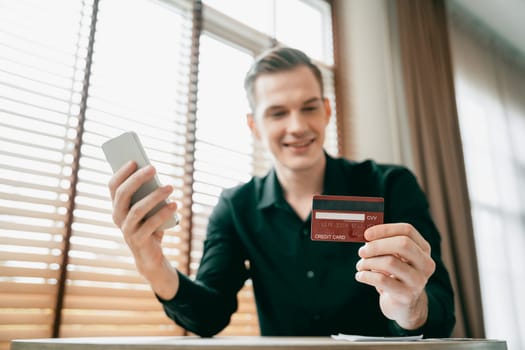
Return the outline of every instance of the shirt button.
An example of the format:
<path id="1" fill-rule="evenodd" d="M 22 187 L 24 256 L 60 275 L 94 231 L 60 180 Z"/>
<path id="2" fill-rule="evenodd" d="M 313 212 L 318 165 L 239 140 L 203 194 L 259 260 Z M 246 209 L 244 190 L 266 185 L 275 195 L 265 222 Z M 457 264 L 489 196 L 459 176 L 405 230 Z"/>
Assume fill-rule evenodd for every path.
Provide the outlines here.
<path id="1" fill-rule="evenodd" d="M 313 317 L 314 321 L 319 321 L 320 319 L 320 315 L 319 314 L 315 314 Z"/>
<path id="2" fill-rule="evenodd" d="M 315 275 L 313 271 L 309 270 L 306 274 L 307 278 L 311 279 L 314 278 Z"/>
<path id="3" fill-rule="evenodd" d="M 307 228 L 306 227 L 303 231 L 303 236 L 308 236 L 310 233 L 309 229 Z"/>

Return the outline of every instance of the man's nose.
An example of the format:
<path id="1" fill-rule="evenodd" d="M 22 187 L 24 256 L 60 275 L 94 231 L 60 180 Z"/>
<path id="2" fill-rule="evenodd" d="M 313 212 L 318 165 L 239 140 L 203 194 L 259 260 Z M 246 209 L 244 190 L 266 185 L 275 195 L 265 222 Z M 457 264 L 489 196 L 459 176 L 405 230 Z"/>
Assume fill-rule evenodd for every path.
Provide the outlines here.
<path id="1" fill-rule="evenodd" d="M 305 119 L 301 114 L 301 113 L 297 111 L 294 111 L 290 113 L 290 114 L 287 128 L 289 133 L 302 133 L 306 131 L 307 129 L 307 124 Z"/>

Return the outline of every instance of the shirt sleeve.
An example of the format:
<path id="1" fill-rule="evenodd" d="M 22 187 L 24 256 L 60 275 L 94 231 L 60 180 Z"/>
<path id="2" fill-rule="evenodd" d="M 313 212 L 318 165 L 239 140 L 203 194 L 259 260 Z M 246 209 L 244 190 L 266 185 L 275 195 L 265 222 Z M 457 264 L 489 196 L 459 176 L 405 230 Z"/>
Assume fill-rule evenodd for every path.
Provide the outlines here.
<path id="1" fill-rule="evenodd" d="M 390 217 L 385 217 L 385 222 L 404 222 L 412 224 L 429 243 L 431 247 L 431 256 L 436 264 L 435 272 L 429 279 L 425 288 L 428 298 L 428 320 L 420 329 L 413 331 L 404 330 L 393 321 L 390 329 L 394 335 L 413 335 L 414 333 L 423 334 L 425 338 L 438 338 L 449 337 L 455 324 L 454 301 L 454 295 L 449 276 L 441 257 L 441 240 L 440 235 L 430 215 L 428 202 L 415 177 L 407 168 L 397 168 L 386 177 L 385 190 L 385 213 L 390 212 Z"/>
<path id="2" fill-rule="evenodd" d="M 181 326 L 190 331 L 201 336 L 210 337 L 221 331 L 230 321 L 230 317 L 237 309 L 237 293 L 242 287 L 248 276 L 248 272 L 244 264 L 245 256 L 242 246 L 235 231 L 235 226 L 233 222 L 232 205 L 222 194 L 210 217 L 207 230 L 207 236 L 204 243 L 203 254 L 197 274 L 196 279 L 193 281 L 185 275 L 179 272 L 179 279 L 180 283 L 178 291 L 174 298 L 170 300 L 164 300 L 157 296 L 168 316 Z"/>

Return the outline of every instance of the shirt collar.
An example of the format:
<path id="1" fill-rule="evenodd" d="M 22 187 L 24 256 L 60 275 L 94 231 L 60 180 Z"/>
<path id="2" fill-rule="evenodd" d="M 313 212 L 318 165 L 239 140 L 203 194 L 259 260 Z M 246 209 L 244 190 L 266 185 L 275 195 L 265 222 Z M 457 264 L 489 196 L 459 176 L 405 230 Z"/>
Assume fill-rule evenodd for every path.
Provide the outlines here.
<path id="1" fill-rule="evenodd" d="M 334 158 L 329 155 L 325 152 L 326 158 L 326 164 L 324 177 L 323 190 L 323 194 L 328 195 L 335 195 L 347 192 L 350 184 L 349 179 L 345 177 L 345 173 L 341 166 L 341 162 L 339 162 Z"/>
<path id="2" fill-rule="evenodd" d="M 280 204 L 284 204 L 285 199 L 284 199 L 282 187 L 278 180 L 276 173 L 275 168 L 272 168 L 269 173 L 265 176 L 260 192 L 257 208 L 262 209 L 269 207 L 273 205 L 279 206 Z M 336 194 L 341 191 L 341 187 L 345 186 L 345 180 L 342 172 L 337 170 L 337 163 L 335 159 L 330 156 L 325 152 L 326 162 L 323 187 L 323 194 Z"/>
<path id="3" fill-rule="evenodd" d="M 263 180 L 263 184 L 260 191 L 260 196 L 257 207 L 259 209 L 263 209 L 284 201 L 283 191 L 276 174 L 275 168 L 272 168 Z"/>

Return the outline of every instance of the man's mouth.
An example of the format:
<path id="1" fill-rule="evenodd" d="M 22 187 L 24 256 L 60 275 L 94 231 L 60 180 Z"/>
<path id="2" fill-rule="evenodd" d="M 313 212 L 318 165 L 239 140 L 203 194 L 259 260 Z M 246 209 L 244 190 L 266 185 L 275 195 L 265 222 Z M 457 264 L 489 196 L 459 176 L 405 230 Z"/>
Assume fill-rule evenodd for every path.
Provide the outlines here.
<path id="1" fill-rule="evenodd" d="M 306 147 L 312 144 L 315 140 L 315 138 L 310 138 L 312 139 L 301 140 L 293 142 L 283 142 L 283 145 L 286 147 L 290 147 L 299 148 Z"/>

